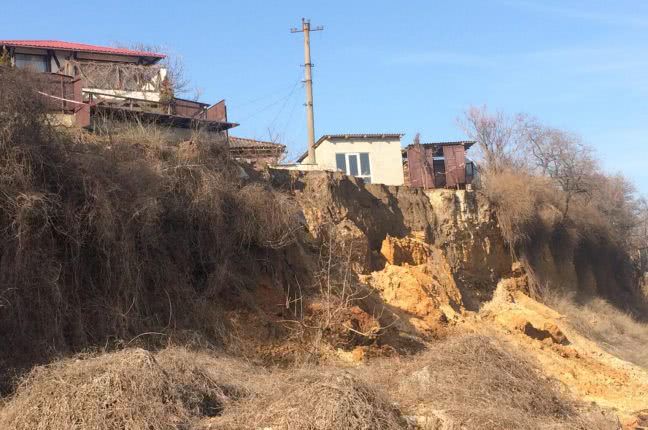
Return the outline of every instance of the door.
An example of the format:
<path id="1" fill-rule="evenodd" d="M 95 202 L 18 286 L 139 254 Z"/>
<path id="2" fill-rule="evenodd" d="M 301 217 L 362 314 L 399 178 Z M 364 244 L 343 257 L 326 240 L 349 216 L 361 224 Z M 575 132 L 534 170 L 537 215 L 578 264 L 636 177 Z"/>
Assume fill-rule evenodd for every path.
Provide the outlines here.
<path id="1" fill-rule="evenodd" d="M 407 155 L 410 183 L 412 187 L 434 188 L 434 178 L 432 166 L 433 152 L 421 145 L 415 145 L 408 147 Z"/>
<path id="2" fill-rule="evenodd" d="M 445 162 L 446 180 L 446 187 L 456 187 L 460 185 L 464 185 L 466 183 L 465 160 L 465 150 L 463 145 L 445 145 L 443 148 L 443 154 Z"/>

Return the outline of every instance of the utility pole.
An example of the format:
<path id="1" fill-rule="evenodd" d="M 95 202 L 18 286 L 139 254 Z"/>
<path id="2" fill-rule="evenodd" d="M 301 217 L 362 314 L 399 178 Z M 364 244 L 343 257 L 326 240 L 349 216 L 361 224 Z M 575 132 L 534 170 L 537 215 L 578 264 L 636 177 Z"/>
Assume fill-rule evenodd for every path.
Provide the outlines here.
<path id="1" fill-rule="evenodd" d="M 291 28 L 291 33 L 304 32 L 304 56 L 305 60 L 304 64 L 305 72 L 305 78 L 304 80 L 306 92 L 306 110 L 307 118 L 308 140 L 308 163 L 316 165 L 315 147 L 313 101 L 312 86 L 312 66 L 310 52 L 310 31 L 321 31 L 325 28 L 319 26 L 311 29 L 310 21 L 302 17 L 302 26 L 301 30 L 296 28 Z"/>

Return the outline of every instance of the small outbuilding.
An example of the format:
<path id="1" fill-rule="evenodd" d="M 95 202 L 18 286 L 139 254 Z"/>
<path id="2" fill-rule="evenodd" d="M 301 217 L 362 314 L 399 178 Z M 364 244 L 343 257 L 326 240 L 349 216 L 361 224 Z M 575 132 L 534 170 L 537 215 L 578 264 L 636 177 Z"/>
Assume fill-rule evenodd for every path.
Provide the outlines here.
<path id="1" fill-rule="evenodd" d="M 373 183 L 389 185 L 404 185 L 404 179 L 401 150 L 401 138 L 404 134 L 396 133 L 371 134 L 331 134 L 322 136 L 315 144 L 315 164 L 308 159 L 308 152 L 298 158 L 299 170 L 320 170 L 339 171 L 362 179 L 367 183 Z"/>
<path id="2" fill-rule="evenodd" d="M 263 167 L 267 165 L 275 165 L 279 163 L 285 154 L 285 145 L 273 142 L 232 136 L 228 136 L 229 151 L 233 158 L 237 160 L 242 161 L 257 167 Z"/>
<path id="3" fill-rule="evenodd" d="M 466 151 L 477 142 L 471 141 L 456 141 L 452 142 L 418 143 L 410 145 L 403 150 L 403 165 L 406 172 L 408 185 L 425 189 L 442 188 L 463 188 L 472 183 L 476 176 L 475 164 L 466 157 Z"/>

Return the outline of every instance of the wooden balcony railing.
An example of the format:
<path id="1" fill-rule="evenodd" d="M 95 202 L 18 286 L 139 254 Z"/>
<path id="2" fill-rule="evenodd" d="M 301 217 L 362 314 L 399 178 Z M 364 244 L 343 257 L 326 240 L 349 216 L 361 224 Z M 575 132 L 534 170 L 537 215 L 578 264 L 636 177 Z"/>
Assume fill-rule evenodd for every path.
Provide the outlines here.
<path id="1" fill-rule="evenodd" d="M 44 98 L 47 109 L 53 112 L 73 114 L 77 115 L 81 110 L 83 115 L 82 122 L 89 124 L 90 107 L 94 105 L 145 113 L 170 116 L 190 120 L 200 120 L 226 123 L 228 119 L 224 100 L 212 106 L 204 103 L 179 98 L 175 98 L 169 103 L 163 103 L 115 94 L 112 92 L 96 90 L 83 90 L 83 83 L 81 79 L 65 75 L 49 73 L 37 74 L 38 91 Z"/>

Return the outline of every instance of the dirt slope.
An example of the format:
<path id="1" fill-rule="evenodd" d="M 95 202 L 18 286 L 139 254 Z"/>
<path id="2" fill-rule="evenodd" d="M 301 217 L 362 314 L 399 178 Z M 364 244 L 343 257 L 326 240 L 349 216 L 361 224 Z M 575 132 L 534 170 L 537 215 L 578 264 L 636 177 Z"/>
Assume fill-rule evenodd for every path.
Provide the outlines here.
<path id="1" fill-rule="evenodd" d="M 538 234 L 536 246 L 523 262 L 515 261 L 500 232 L 495 213 L 484 198 L 473 192 L 440 190 L 427 193 L 410 188 L 372 185 L 338 174 L 270 171 L 273 197 L 298 202 L 303 220 L 290 219 L 299 229 L 304 222 L 308 235 L 286 248 L 239 248 L 257 262 L 245 284 L 226 293 L 200 296 L 202 305 L 218 307 L 220 348 L 235 359 L 184 350 L 168 353 L 150 353 L 137 350 L 70 359 L 34 371 L 0 407 L 0 422 L 27 428 L 44 421 L 43 429 L 86 420 L 91 428 L 109 416 L 119 427 L 134 421 L 132 428 L 245 428 L 251 421 L 258 428 L 450 428 L 580 428 L 613 429 L 616 415 L 627 429 L 641 428 L 648 405 L 648 370 L 618 357 L 577 330 L 565 316 L 532 298 L 530 273 L 566 291 L 610 292 L 627 278 L 614 272 L 617 260 L 603 261 L 614 249 L 598 243 L 600 252 L 585 253 L 584 245 Z M 84 417 L 74 406 L 101 404 L 98 415 Z M 88 388 L 100 399 L 80 404 L 76 394 Z M 139 414 L 127 407 L 132 399 L 150 406 Z M 193 346 L 204 349 L 200 335 Z M 56 413 L 44 420 L 47 407 Z M 219 260 L 209 270 L 220 269 Z M 38 399 L 39 409 L 29 408 Z M 59 396 L 66 404 L 56 406 Z M 259 195 L 268 191 L 257 186 Z"/>
<path id="2" fill-rule="evenodd" d="M 536 278 L 552 288 L 581 293 L 608 293 L 613 290 L 625 290 L 618 284 L 630 280 L 620 258 L 612 254 L 614 246 L 567 241 L 559 232 L 553 237 L 537 231 L 535 246 L 521 265 L 513 259 L 500 233 L 494 211 L 480 194 L 463 191 L 435 190 L 422 195 L 418 190 L 364 185 L 351 178 L 322 173 L 315 175 L 303 175 L 292 178 L 300 204 L 305 207 L 306 218 L 313 231 L 320 223 L 347 224 L 356 228 L 356 239 L 366 235 L 368 247 L 366 274 L 360 279 L 379 293 L 384 303 L 396 317 L 394 327 L 401 332 L 427 339 L 459 332 L 489 333 L 502 338 L 515 349 L 521 350 L 535 359 L 545 375 L 561 382 L 565 390 L 577 398 L 616 411 L 629 429 L 641 410 L 648 409 L 648 371 L 611 354 L 573 329 L 562 315 L 528 296 L 531 283 L 525 274 L 525 263 Z M 546 226 L 546 232 L 557 226 L 558 219 Z M 622 273 L 614 273 L 619 266 Z"/>
<path id="3" fill-rule="evenodd" d="M 518 291 L 509 291 L 506 283 L 502 283 L 496 292 L 494 300 L 465 325 L 475 330 L 483 330 L 485 325 L 499 333 L 515 347 L 525 351 L 535 357 L 545 374 L 563 383 L 565 388 L 578 398 L 617 411 L 623 422 L 631 423 L 638 412 L 648 408 L 648 369 L 634 365 L 604 351 L 600 346 L 586 338 L 572 328 L 564 316 Z"/>

